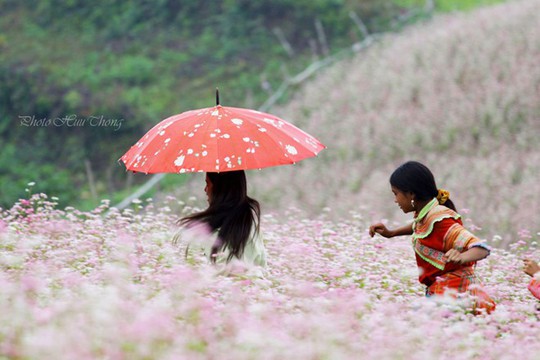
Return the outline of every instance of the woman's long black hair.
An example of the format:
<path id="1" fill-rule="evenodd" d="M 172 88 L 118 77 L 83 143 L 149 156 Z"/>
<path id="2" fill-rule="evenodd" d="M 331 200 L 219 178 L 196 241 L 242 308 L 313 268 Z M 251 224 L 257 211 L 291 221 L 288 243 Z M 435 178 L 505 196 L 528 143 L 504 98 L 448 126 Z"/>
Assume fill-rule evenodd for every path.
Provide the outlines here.
<path id="1" fill-rule="evenodd" d="M 390 178 L 390 184 L 403 192 L 410 192 L 415 194 L 417 199 L 421 201 L 426 201 L 438 196 L 438 189 L 432 172 L 424 165 L 416 161 L 408 161 L 397 168 L 392 174 Z M 448 198 L 443 205 L 455 211 L 457 211 L 453 202 Z"/>
<path id="2" fill-rule="evenodd" d="M 259 202 L 247 196 L 247 183 L 244 170 L 218 173 L 206 173 L 212 185 L 212 192 L 209 197 L 210 202 L 208 208 L 201 212 L 190 215 L 180 219 L 179 224 L 188 227 L 197 223 L 206 223 L 212 232 L 217 231 L 218 238 L 212 248 L 210 256 L 211 261 L 215 263 L 215 256 L 220 250 L 225 248 L 229 249 L 228 262 L 234 257 L 240 258 L 249 239 L 253 226 L 255 226 L 255 232 L 259 232 L 260 212 Z"/>

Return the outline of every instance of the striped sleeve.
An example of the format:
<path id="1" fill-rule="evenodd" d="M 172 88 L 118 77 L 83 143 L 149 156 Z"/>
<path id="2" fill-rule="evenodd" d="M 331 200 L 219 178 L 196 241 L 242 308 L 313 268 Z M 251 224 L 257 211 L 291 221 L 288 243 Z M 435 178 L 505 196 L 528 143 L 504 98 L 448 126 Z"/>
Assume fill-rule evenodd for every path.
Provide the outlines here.
<path id="1" fill-rule="evenodd" d="M 457 222 L 449 228 L 444 237 L 444 249 L 448 250 L 453 248 L 461 252 L 468 250 L 474 247 L 480 247 L 485 249 L 489 252 L 491 249 L 486 243 L 485 241 L 481 240 L 463 227 L 460 223 Z"/>

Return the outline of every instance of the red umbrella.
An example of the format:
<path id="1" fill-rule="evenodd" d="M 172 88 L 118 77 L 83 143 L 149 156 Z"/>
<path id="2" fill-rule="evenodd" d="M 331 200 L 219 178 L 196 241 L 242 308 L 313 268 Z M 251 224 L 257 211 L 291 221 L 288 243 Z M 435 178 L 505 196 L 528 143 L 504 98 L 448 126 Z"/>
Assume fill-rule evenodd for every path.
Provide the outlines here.
<path id="1" fill-rule="evenodd" d="M 121 157 L 127 169 L 135 172 L 152 173 L 218 172 L 238 170 L 255 169 L 294 163 L 303 159 L 315 156 L 326 147 L 315 138 L 291 124 L 273 115 L 254 110 L 220 106 L 218 94 L 216 107 L 193 110 L 169 117 L 156 125 L 149 131 Z"/>

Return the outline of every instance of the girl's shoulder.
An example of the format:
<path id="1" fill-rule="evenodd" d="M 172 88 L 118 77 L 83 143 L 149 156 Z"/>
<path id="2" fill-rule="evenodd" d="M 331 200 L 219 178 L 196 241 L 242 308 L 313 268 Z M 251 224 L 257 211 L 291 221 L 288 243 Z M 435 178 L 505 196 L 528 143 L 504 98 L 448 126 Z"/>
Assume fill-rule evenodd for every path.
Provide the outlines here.
<path id="1" fill-rule="evenodd" d="M 452 225 L 457 222 L 461 224 L 461 216 L 456 212 L 444 206 L 440 205 L 436 205 L 429 211 L 423 219 L 415 224 L 414 229 L 414 238 L 425 238 L 431 234 L 435 229 L 439 229 L 442 227 L 446 229 Z"/>
<path id="2" fill-rule="evenodd" d="M 435 222 L 440 221 L 447 218 L 456 220 L 461 219 L 461 215 L 460 215 L 455 211 L 445 206 L 441 205 L 437 205 L 430 210 L 426 216 L 426 220 L 430 222 Z"/>

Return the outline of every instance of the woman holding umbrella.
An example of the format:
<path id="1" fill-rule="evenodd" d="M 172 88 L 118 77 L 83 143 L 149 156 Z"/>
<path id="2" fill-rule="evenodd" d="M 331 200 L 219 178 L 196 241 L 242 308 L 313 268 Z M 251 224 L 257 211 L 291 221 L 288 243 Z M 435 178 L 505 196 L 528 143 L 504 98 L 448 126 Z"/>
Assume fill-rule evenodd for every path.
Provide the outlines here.
<path id="1" fill-rule="evenodd" d="M 241 170 L 219 173 L 207 172 L 206 177 L 206 185 L 205 190 L 209 205 L 207 209 L 182 218 L 178 223 L 188 228 L 202 224 L 206 225 L 212 237 L 213 243 L 204 250 L 212 263 L 228 263 L 235 258 L 240 260 L 246 264 L 266 267 L 266 252 L 259 229 L 260 219 L 260 207 L 258 201 L 248 196 L 245 172 Z"/>
<path id="2" fill-rule="evenodd" d="M 216 107 L 187 111 L 170 117 L 160 122 L 151 129 L 120 158 L 129 171 L 147 173 L 175 173 L 206 172 L 206 189 L 209 206 L 206 210 L 181 219 L 179 224 L 192 229 L 198 224 L 204 224 L 215 238 L 210 247 L 206 251 L 212 262 L 218 263 L 222 262 L 227 263 L 236 258 L 248 264 L 266 266 L 266 253 L 259 232 L 260 209 L 257 201 L 247 196 L 246 178 L 244 170 L 256 169 L 289 164 L 317 155 L 325 146 L 312 136 L 277 116 L 255 110 L 220 106 L 219 101 L 219 94 L 216 89 Z"/>

